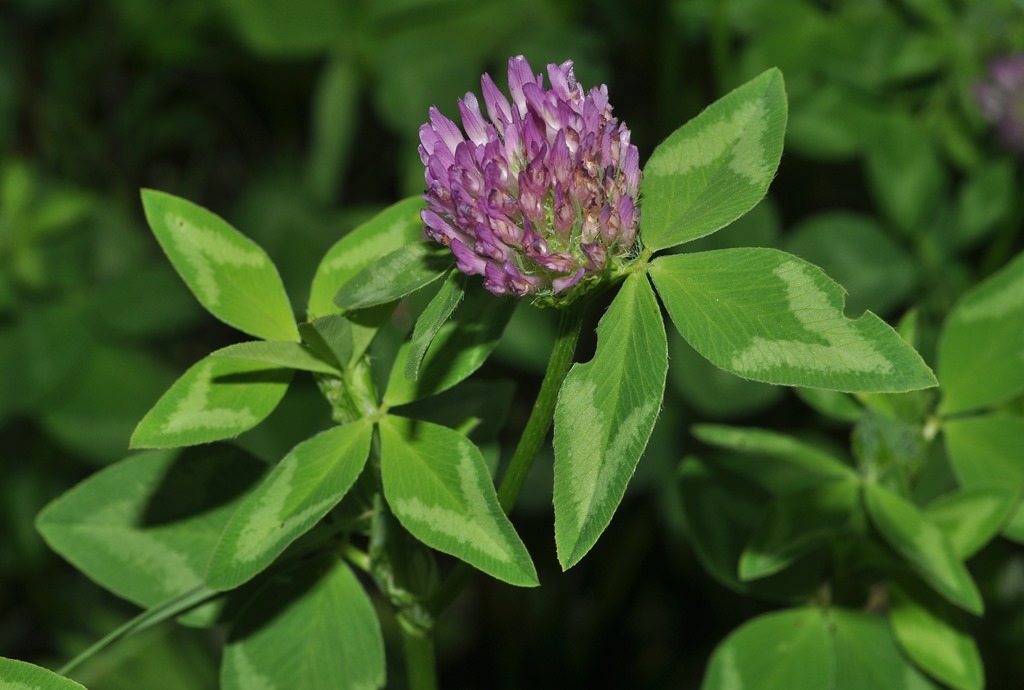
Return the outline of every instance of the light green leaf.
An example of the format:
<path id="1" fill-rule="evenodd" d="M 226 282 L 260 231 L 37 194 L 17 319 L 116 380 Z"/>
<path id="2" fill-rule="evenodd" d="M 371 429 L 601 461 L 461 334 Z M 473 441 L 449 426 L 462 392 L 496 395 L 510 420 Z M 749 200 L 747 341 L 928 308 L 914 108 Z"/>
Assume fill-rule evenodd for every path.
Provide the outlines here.
<path id="1" fill-rule="evenodd" d="M 226 445 L 177 451 L 152 451 L 136 454 L 89 477 L 46 507 L 37 518 L 37 528 L 51 548 L 104 588 L 143 607 L 151 607 L 202 585 L 205 566 L 231 514 L 263 473 L 265 466 L 244 452 Z M 211 617 L 209 611 L 193 620 L 199 623 Z"/>
<path id="2" fill-rule="evenodd" d="M 341 311 L 334 303 L 334 297 L 347 281 L 380 258 L 401 247 L 420 239 L 423 235 L 423 224 L 418 212 L 424 207 L 423 198 L 416 196 L 397 202 L 347 234 L 328 250 L 317 269 L 313 279 L 308 306 L 310 320 Z"/>
<path id="3" fill-rule="evenodd" d="M 855 481 L 840 481 L 813 486 L 803 490 L 776 497 L 762 518 L 740 560 L 739 575 L 744 580 L 760 578 L 777 572 L 787 567 L 805 553 L 827 542 L 847 528 L 858 506 L 859 489 Z"/>
<path id="4" fill-rule="evenodd" d="M 408 357 L 406 363 L 405 374 L 407 379 L 414 381 L 418 378 L 420 366 L 427 350 L 439 330 L 458 306 L 465 293 L 465 275 L 453 268 L 449 273 L 437 293 L 418 318 L 410 341 Z"/>
<path id="5" fill-rule="evenodd" d="M 1021 447 L 1021 440 L 1024 436 L 1024 419 L 1003 415 L 991 415 L 980 417 L 950 420 L 944 424 L 944 434 L 951 465 L 960 483 L 966 488 L 983 487 L 995 485 L 1014 491 L 1024 491 L 1024 454 Z M 1022 511 L 1018 508 L 1004 529 L 1004 535 L 1018 541 L 1024 541 L 1024 527 L 1021 523 Z"/>
<path id="6" fill-rule="evenodd" d="M 136 427 L 130 442 L 132 448 L 163 448 L 194 445 L 233 437 L 255 426 L 272 412 L 286 392 L 292 374 L 290 370 L 271 366 L 263 363 L 210 355 L 191 367 L 157 402 Z"/>
<path id="7" fill-rule="evenodd" d="M 958 690 L 981 690 L 984 686 L 983 666 L 975 643 L 968 633 L 961 613 L 926 588 L 909 581 L 902 583 L 890 582 L 890 619 L 893 632 L 904 652 L 921 668 L 933 677 Z"/>
<path id="8" fill-rule="evenodd" d="M 154 190 L 142 190 L 142 200 L 148 222 L 159 243 L 179 274 L 202 305 L 212 314 L 229 325 L 258 338 L 278 340 L 298 340 L 298 334 L 292 310 L 277 270 L 264 250 L 236 230 L 220 217 L 188 201 Z"/>
<path id="9" fill-rule="evenodd" d="M 828 629 L 821 609 L 807 607 L 763 615 L 745 624 L 735 631 L 714 650 L 701 690 L 784 690 L 828 688 L 831 675 L 831 657 L 828 646 Z"/>
<path id="10" fill-rule="evenodd" d="M 929 520 L 943 531 L 959 557 L 963 559 L 969 558 L 997 535 L 1013 513 L 1019 509 L 1021 496 L 1020 487 L 1014 488 L 996 485 L 979 485 L 965 488 L 944 496 L 927 505 L 925 512 Z"/>
<path id="11" fill-rule="evenodd" d="M 392 511 L 404 527 L 419 540 L 438 550 L 455 556 L 498 579 L 518 586 L 535 586 L 539 584 L 534 566 L 527 550 L 498 504 L 496 493 L 483 459 L 475 445 L 458 432 L 430 423 L 389 416 L 380 422 L 381 450 L 381 472 L 385 496 Z"/>
<path id="12" fill-rule="evenodd" d="M 818 266 L 848 291 L 846 306 L 847 313 L 857 314 L 869 309 L 877 313 L 887 313 L 907 300 L 916 284 L 918 267 L 905 250 L 890 237 L 873 217 L 844 212 L 830 212 L 816 215 L 802 222 L 791 231 L 784 249 Z"/>
<path id="13" fill-rule="evenodd" d="M 832 645 L 832 654 L 835 661 L 834 674 L 829 690 L 938 690 L 937 686 L 910 664 L 901 652 L 885 618 L 881 615 L 835 608 L 830 608 L 827 613 Z"/>
<path id="14" fill-rule="evenodd" d="M 251 341 L 228 346 L 212 353 L 211 357 L 236 359 L 269 364 L 284 368 L 336 375 L 340 373 L 336 368 L 323 359 L 317 356 L 304 344 L 292 341 Z"/>
<path id="15" fill-rule="evenodd" d="M 387 254 L 361 271 L 343 284 L 335 299 L 336 304 L 346 310 L 354 310 L 386 304 L 406 296 L 440 278 L 454 264 L 454 256 L 449 248 L 431 241 L 424 240 L 411 242 Z"/>
<path id="16" fill-rule="evenodd" d="M 650 437 L 663 399 L 667 369 L 667 340 L 656 298 L 645 276 L 634 273 L 628 277 L 598 325 L 598 344 L 595 356 L 590 362 L 574 364 L 561 386 L 554 415 L 554 484 L 555 538 L 559 561 L 564 570 L 575 564 L 591 549 L 610 522 Z"/>
<path id="17" fill-rule="evenodd" d="M 290 544 L 320 521 L 345 495 L 363 469 L 369 452 L 372 427 L 365 419 L 325 431 L 297 445 L 245 499 L 224 529 L 207 567 L 206 583 L 213 590 L 230 590 L 249 580 L 270 565 Z"/>
<path id="18" fill-rule="evenodd" d="M 938 158 L 927 129 L 915 118 L 892 109 L 887 119 L 880 121 L 868 143 L 867 160 L 868 182 L 878 204 L 895 225 L 908 234 L 921 235 L 929 232 L 926 222 L 940 200 L 946 183 L 944 172 L 946 168 Z"/>
<path id="19" fill-rule="evenodd" d="M 345 562 L 326 556 L 308 562 L 272 582 L 252 599 L 233 628 L 225 647 L 221 673 L 221 687 L 225 690 L 272 690 L 329 689 L 373 690 L 385 686 L 385 672 L 383 639 L 374 606 Z"/>
<path id="20" fill-rule="evenodd" d="M 719 367 L 745 377 L 763 382 L 853 392 L 895 392 L 937 385 L 934 377 L 922 359 L 891 327 L 870 312 L 853 321 L 843 315 L 843 291 L 818 268 L 794 256 L 772 249 L 732 249 L 661 257 L 650 263 L 650 274 L 677 330 L 695 349 Z"/>
<path id="21" fill-rule="evenodd" d="M 976 409 L 1005 402 L 1024 390 L 1024 317 L 1024 253 L 1007 266 L 968 292 L 956 305 L 947 319 L 939 344 L 938 361 L 943 397 L 939 412 L 947 415 Z"/>
<path id="22" fill-rule="evenodd" d="M 430 396 L 452 387 L 472 374 L 484 363 L 501 338 L 516 305 L 514 300 L 497 298 L 478 285 L 467 291 L 465 298 L 453 316 L 438 329 L 423 359 L 417 380 L 412 382 L 405 376 L 411 346 L 408 341 L 401 346 L 392 369 L 384 397 L 384 404 L 392 407 Z"/>
<path id="23" fill-rule="evenodd" d="M 773 68 L 721 98 L 676 131 L 653 152 L 643 171 L 641 233 L 645 245 L 656 251 L 707 235 L 723 227 L 751 209 L 763 198 L 778 166 L 782 151 L 787 115 L 786 95 L 781 72 Z"/>
<path id="24" fill-rule="evenodd" d="M 27 663 L 27 662 L 0 657 L 0 686 L 5 690 L 86 690 L 83 686 L 71 680 L 58 675 L 44 668 Z"/>
<path id="25" fill-rule="evenodd" d="M 983 610 L 983 603 L 979 592 L 965 566 L 941 530 L 933 524 L 912 504 L 881 486 L 869 483 L 864 485 L 865 505 L 872 522 L 884 538 L 907 563 L 910 567 L 947 600 L 979 616 Z"/>
<path id="26" fill-rule="evenodd" d="M 732 470 L 748 476 L 774 493 L 785 493 L 834 481 L 848 481 L 857 479 L 856 472 L 849 466 L 823 449 L 789 436 L 771 431 L 753 428 L 744 428 L 707 424 L 699 424 L 691 427 L 695 437 L 705 443 L 726 449 L 737 451 L 743 455 L 724 457 L 720 461 Z M 765 456 L 771 462 L 764 462 Z"/>

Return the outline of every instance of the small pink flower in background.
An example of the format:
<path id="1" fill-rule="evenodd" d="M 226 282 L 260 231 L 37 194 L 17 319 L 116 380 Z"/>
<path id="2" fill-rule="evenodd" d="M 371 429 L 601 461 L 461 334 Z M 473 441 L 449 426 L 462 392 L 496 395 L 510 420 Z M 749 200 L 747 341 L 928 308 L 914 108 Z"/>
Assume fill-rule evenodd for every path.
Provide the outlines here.
<path id="1" fill-rule="evenodd" d="M 637 204 L 640 183 L 639 152 L 630 142 L 630 130 L 612 116 L 606 85 L 586 93 L 575 79 L 571 61 L 547 66 L 551 89 L 545 89 L 543 75 L 535 75 L 522 55 L 509 59 L 508 77 L 511 104 L 486 73 L 481 79 L 486 118 L 475 95 L 469 92 L 458 104 L 464 131 L 432 106 L 429 121 L 421 127 L 419 151 L 425 170 L 427 208 L 421 214 L 429 237 L 451 248 L 462 273 L 484 276 L 484 287 L 496 295 L 533 296 L 539 303 L 563 304 L 634 255 L 639 216 Z"/>
<path id="2" fill-rule="evenodd" d="M 995 124 L 1000 137 L 1007 145 L 1020 153 L 1024 153 L 1024 54 L 1013 54 L 994 59 L 989 66 L 989 81 L 977 83 L 974 88 L 975 97 L 985 118 Z"/>

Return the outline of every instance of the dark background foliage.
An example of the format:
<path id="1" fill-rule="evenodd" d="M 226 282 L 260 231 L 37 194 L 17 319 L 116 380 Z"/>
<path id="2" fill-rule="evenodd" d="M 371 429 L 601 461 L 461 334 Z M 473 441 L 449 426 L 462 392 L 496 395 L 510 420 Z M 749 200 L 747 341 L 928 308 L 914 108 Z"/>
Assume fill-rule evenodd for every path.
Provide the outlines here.
<path id="1" fill-rule="evenodd" d="M 186 197 L 222 215 L 269 250 L 299 311 L 318 260 L 333 242 L 384 204 L 423 191 L 416 135 L 431 103 L 453 117 L 457 99 L 487 70 L 502 84 L 507 57 L 524 53 L 536 68 L 571 58 L 584 86 L 607 82 L 616 114 L 629 124 L 643 161 L 660 140 L 718 96 L 770 66 L 782 67 L 790 98 L 790 127 L 782 165 L 768 200 L 744 219 L 700 246 L 778 246 L 820 264 L 849 290 L 848 313 L 870 308 L 892 322 L 916 304 L 923 323 L 922 352 L 930 358 L 936 330 L 956 297 L 1021 250 L 1020 164 L 997 140 L 972 101 L 971 88 L 993 55 L 1024 49 L 1024 9 L 1015 0 L 669 0 L 654 2 L 523 0 L 303 0 L 5 0 L 0 6 L 0 450 L 0 654 L 53 667 L 133 614 L 133 607 L 100 590 L 47 549 L 32 524 L 43 505 L 91 473 L 125 456 L 131 428 L 179 373 L 212 349 L 238 340 L 232 330 L 203 314 L 161 255 L 143 220 L 137 189 L 148 186 Z M 612 525 L 592 553 L 571 572 L 560 574 L 551 539 L 550 457 L 541 457 L 513 518 L 538 566 L 542 588 L 521 591 L 480 576 L 439 623 L 439 663 L 443 687 L 697 687 L 712 649 L 732 628 L 773 603 L 740 596 L 705 574 L 688 540 L 676 466 L 685 455 L 702 449 L 687 427 L 708 420 L 774 428 L 846 448 L 850 430 L 827 424 L 790 392 L 742 381 L 709 367 L 670 332 L 670 391 L 652 444 Z M 221 632 L 163 625 L 94 659 L 78 676 L 92 689 L 215 687 Z M 1000 541 L 971 562 L 992 611 L 977 628 L 991 688 L 1009 687 L 1024 677 L 1018 650 L 1024 642 L 1024 552 Z M 482 377 L 516 384 L 503 437 L 507 447 L 528 415 L 554 330 L 552 315 L 522 307 Z M 239 441 L 269 460 L 329 420 L 313 385 L 296 385 L 278 414 Z M 399 686 L 403 670 L 389 660 L 389 677 Z"/>

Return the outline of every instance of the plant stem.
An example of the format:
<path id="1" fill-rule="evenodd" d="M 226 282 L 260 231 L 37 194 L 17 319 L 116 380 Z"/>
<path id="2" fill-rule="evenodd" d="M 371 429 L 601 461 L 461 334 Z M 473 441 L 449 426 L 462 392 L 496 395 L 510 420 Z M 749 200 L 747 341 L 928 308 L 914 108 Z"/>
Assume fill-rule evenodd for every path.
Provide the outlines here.
<path id="1" fill-rule="evenodd" d="M 559 389 L 572 364 L 589 298 L 562 311 L 554 344 L 538 397 L 497 492 L 499 502 L 504 512 L 508 513 L 514 504 L 529 473 L 537 453 L 551 426 Z M 434 598 L 432 609 L 435 615 L 444 610 L 467 584 L 473 570 L 460 561 L 442 584 Z"/>
<path id="2" fill-rule="evenodd" d="M 437 686 L 433 636 L 429 631 L 416 630 L 414 626 L 406 625 L 399 620 L 402 637 L 406 671 L 408 676 L 408 686 L 410 690 L 436 690 Z"/>
<path id="3" fill-rule="evenodd" d="M 581 330 L 587 302 L 583 301 L 562 311 L 554 345 L 539 393 L 530 416 L 498 490 L 499 503 L 506 513 L 510 511 L 520 492 L 537 454 L 551 426 L 559 389 L 571 365 Z"/>

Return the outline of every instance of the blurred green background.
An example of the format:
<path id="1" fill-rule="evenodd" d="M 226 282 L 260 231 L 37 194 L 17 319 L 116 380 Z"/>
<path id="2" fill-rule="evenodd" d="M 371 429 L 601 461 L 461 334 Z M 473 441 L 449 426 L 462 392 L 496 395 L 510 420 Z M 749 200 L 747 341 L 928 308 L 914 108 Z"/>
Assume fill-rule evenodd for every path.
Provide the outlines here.
<path id="1" fill-rule="evenodd" d="M 457 97 L 478 87 L 484 70 L 503 85 L 506 59 L 521 52 L 539 72 L 546 63 L 572 59 L 584 87 L 607 82 L 616 114 L 629 125 L 643 162 L 657 143 L 718 96 L 772 65 L 783 69 L 790 99 L 790 125 L 782 166 L 768 199 L 730 229 L 684 249 L 740 245 L 781 247 L 817 263 L 849 290 L 848 314 L 869 308 L 893 322 L 913 305 L 919 309 L 927 358 L 942 319 L 958 295 L 1023 249 L 1020 159 L 1002 145 L 975 105 L 972 88 L 993 56 L 1024 50 L 1024 3 L 1020 0 L 574 0 L 3 0 L 0 4 L 0 463 L 0 654 L 54 667 L 130 616 L 134 608 L 99 589 L 46 548 L 32 526 L 41 507 L 83 478 L 126 455 L 130 430 L 175 378 L 212 349 L 240 338 L 201 310 L 163 257 L 144 223 L 137 190 L 148 186 L 186 197 L 219 213 L 267 249 L 278 266 L 297 312 L 303 312 L 309 283 L 321 255 L 345 232 L 400 197 L 422 193 L 417 131 L 432 104 L 454 117 Z M 689 543 L 676 475 L 678 460 L 698 446 L 687 426 L 706 419 L 769 427 L 846 446 L 848 429 L 828 425 L 785 390 L 746 382 L 711 368 L 670 331 L 670 391 L 652 444 L 612 525 L 588 559 L 567 574 L 559 574 L 551 537 L 550 458 L 541 458 L 514 519 L 538 565 L 543 587 L 521 591 L 481 577 L 440 622 L 439 649 L 443 688 L 550 686 L 697 687 L 712 647 L 739 623 L 768 605 L 735 594 L 703 571 Z M 164 625 L 96 657 L 77 677 L 90 688 L 215 688 L 221 632 Z M 1011 687 L 1024 673 L 1024 560 L 1022 550 L 1001 542 L 971 561 L 993 611 L 977 629 L 991 687 Z M 525 422 L 555 327 L 550 314 L 522 307 L 482 377 L 513 381 L 507 437 Z M 329 419 L 314 386 L 306 380 L 269 421 L 240 441 L 270 461 Z M 389 661 L 396 686 L 403 672 Z"/>

